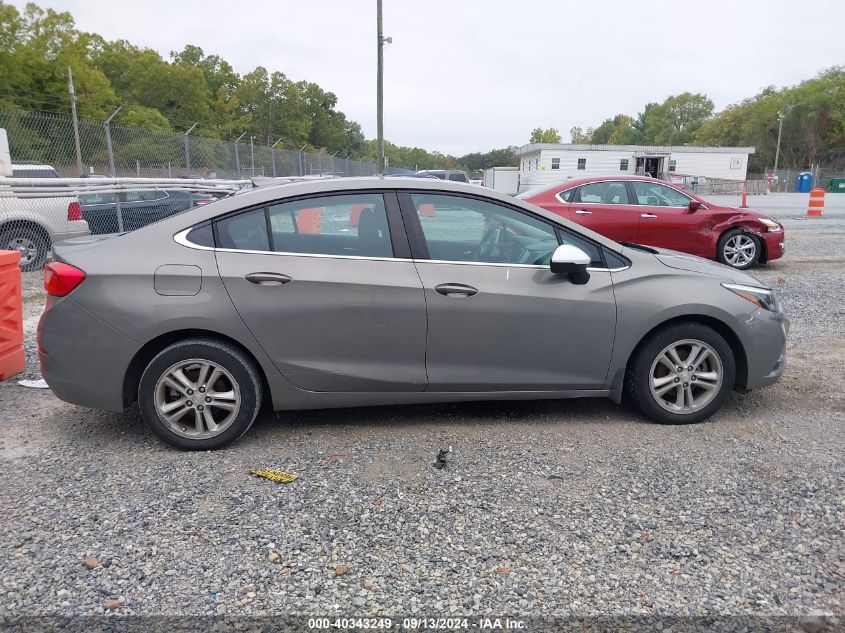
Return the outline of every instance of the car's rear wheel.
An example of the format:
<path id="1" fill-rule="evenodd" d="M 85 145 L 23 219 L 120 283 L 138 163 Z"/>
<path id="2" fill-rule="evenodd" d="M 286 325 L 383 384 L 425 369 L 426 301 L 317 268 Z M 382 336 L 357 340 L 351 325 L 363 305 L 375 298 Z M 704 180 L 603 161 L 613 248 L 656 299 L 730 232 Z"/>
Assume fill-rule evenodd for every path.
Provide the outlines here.
<path id="1" fill-rule="evenodd" d="M 181 341 L 169 346 L 152 359 L 143 374 L 138 388 L 138 402 L 144 420 L 161 439 L 178 448 L 189 450 L 209 450 L 224 447 L 242 436 L 253 424 L 261 404 L 261 383 L 255 364 L 235 347 L 217 340 L 198 338 Z"/>
<path id="2" fill-rule="evenodd" d="M 44 266 L 50 246 L 50 240 L 41 232 L 30 226 L 21 226 L 4 229 L 0 235 L 0 250 L 7 250 L 18 251 L 20 255 L 19 266 L 24 273 L 40 269 Z"/>
<path id="3" fill-rule="evenodd" d="M 759 239 L 754 235 L 739 229 L 732 229 L 724 233 L 718 241 L 718 261 L 740 270 L 744 270 L 752 267 L 760 260 L 762 247 Z"/>
<path id="4" fill-rule="evenodd" d="M 735 382 L 735 359 L 730 346 L 717 331 L 701 323 L 689 322 L 674 324 L 654 334 L 639 350 L 630 368 L 629 385 L 633 401 L 643 414 L 660 423 L 669 424 L 689 424 L 703 421 L 721 408 L 728 398 Z"/>

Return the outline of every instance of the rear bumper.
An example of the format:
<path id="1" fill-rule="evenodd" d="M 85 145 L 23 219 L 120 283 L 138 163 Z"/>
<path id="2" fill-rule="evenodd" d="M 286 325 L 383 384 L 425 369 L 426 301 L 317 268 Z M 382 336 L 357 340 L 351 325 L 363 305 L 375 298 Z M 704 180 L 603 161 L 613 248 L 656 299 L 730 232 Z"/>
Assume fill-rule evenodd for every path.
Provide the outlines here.
<path id="1" fill-rule="evenodd" d="M 765 241 L 766 249 L 766 260 L 770 261 L 781 258 L 784 254 L 785 250 L 785 231 L 779 231 L 777 232 L 768 232 L 759 234 L 761 238 Z"/>
<path id="2" fill-rule="evenodd" d="M 86 407 L 114 411 L 124 411 L 123 384 L 129 363 L 140 346 L 135 342 L 127 338 L 83 308 L 69 297 L 59 298 L 49 297 L 39 323 L 38 334 L 39 359 L 42 375 L 56 396 L 64 401 Z"/>

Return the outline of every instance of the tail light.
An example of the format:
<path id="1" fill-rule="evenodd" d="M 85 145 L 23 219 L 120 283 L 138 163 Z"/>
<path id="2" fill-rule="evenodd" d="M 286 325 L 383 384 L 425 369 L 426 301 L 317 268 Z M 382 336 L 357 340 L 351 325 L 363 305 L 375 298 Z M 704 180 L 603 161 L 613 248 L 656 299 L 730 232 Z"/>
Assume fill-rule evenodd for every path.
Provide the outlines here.
<path id="1" fill-rule="evenodd" d="M 44 288 L 49 295 L 59 297 L 63 297 L 71 292 L 84 281 L 86 276 L 84 271 L 65 263 L 59 262 L 50 262 L 45 267 Z"/>
<path id="2" fill-rule="evenodd" d="M 80 203 L 78 201 L 74 201 L 69 203 L 67 211 L 67 220 L 70 221 L 82 220 L 82 211 Z"/>

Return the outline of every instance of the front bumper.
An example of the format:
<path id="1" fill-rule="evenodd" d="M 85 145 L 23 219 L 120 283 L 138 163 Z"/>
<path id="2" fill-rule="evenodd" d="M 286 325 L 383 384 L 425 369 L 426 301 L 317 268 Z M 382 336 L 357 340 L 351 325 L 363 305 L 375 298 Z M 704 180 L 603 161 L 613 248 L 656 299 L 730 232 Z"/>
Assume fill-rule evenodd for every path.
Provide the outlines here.
<path id="1" fill-rule="evenodd" d="M 746 330 L 744 340 L 747 364 L 747 373 L 745 385 L 739 385 L 745 389 L 752 389 L 773 384 L 779 380 L 785 370 L 786 362 L 786 342 L 790 324 L 789 319 L 782 313 L 777 313 L 757 308 L 744 323 Z"/>
<path id="2" fill-rule="evenodd" d="M 766 247 L 766 261 L 770 261 L 781 258 L 785 252 L 785 231 L 778 231 L 776 232 L 768 232 L 757 234 L 764 240 Z"/>

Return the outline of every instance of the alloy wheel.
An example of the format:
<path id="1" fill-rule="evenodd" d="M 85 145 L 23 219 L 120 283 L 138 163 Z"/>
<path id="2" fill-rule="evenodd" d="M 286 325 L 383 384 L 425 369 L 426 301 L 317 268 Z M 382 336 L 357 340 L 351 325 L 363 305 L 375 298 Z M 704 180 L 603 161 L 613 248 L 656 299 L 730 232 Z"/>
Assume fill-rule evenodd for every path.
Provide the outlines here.
<path id="1" fill-rule="evenodd" d="M 738 267 L 743 267 L 753 262 L 756 255 L 757 247 L 756 243 L 750 236 L 743 234 L 738 234 L 731 237 L 724 243 L 723 252 L 725 259 L 731 266 Z"/>
<path id="2" fill-rule="evenodd" d="M 702 341 L 694 339 L 686 339 L 669 344 L 657 356 L 652 364 L 649 376 L 649 385 L 652 396 L 661 407 L 676 414 L 688 414 L 703 408 L 720 392 L 724 378 L 724 373 L 721 359 L 713 347 Z"/>
<path id="3" fill-rule="evenodd" d="M 38 259 L 39 251 L 38 246 L 33 239 L 25 236 L 15 236 L 9 239 L 5 247 L 6 250 L 17 251 L 20 253 L 20 257 L 19 264 L 22 268 L 30 264 Z"/>
<path id="4" fill-rule="evenodd" d="M 189 359 L 172 364 L 159 378 L 154 389 L 155 408 L 160 419 L 174 434 L 191 439 L 205 439 L 214 437 L 225 431 L 235 421 L 241 406 L 241 393 L 237 383 L 230 372 L 217 363 L 202 359 Z"/>

